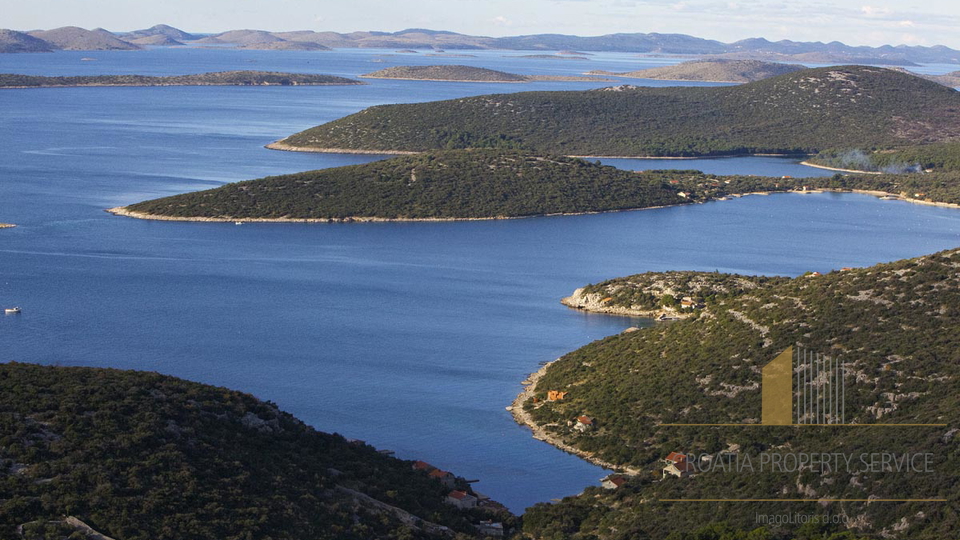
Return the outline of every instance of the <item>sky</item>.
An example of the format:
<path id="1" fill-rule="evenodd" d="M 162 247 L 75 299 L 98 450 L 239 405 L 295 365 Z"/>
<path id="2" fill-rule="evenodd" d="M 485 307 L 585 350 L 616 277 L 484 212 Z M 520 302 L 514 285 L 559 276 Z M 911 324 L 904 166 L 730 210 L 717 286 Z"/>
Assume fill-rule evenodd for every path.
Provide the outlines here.
<path id="1" fill-rule="evenodd" d="M 398 31 L 409 27 L 447 30 L 474 35 L 499 36 L 545 33 L 559 33 L 585 36 L 624 32 L 681 33 L 728 42 L 751 37 L 805 41 L 840 41 L 850 45 L 944 45 L 960 49 L 960 3 L 955 0 L 863 0 L 387 0 L 0 0 L 0 27 L 21 30 L 46 29 L 70 25 L 88 28 L 102 27 L 112 31 L 126 31 L 166 23 L 190 32 L 207 33 L 246 28 L 274 31 L 305 30 L 348 32 L 362 30 Z"/>

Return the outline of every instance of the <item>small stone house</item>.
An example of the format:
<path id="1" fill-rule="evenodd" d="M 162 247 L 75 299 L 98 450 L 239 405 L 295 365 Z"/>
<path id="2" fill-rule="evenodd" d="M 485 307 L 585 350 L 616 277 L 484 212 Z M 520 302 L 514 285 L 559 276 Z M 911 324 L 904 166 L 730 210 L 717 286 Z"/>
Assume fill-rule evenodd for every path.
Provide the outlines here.
<path id="1" fill-rule="evenodd" d="M 458 490 L 454 490 L 447 495 L 446 502 L 459 508 L 464 509 L 475 508 L 477 505 L 478 499 L 474 496 L 464 491 Z"/>
<path id="2" fill-rule="evenodd" d="M 573 428 L 581 432 L 585 432 L 594 429 L 596 425 L 595 420 L 592 418 L 586 415 L 577 417 L 576 421 Z"/>
<path id="3" fill-rule="evenodd" d="M 503 523 L 499 522 L 494 522 L 491 520 L 484 520 L 475 525 L 480 535 L 497 538 L 502 538 L 504 535 Z"/>
<path id="4" fill-rule="evenodd" d="M 438 480 L 446 487 L 451 489 L 455 486 L 455 482 L 456 478 L 452 473 L 438 469 L 435 469 L 429 473 L 429 477 L 434 478 Z"/>
<path id="5" fill-rule="evenodd" d="M 611 474 L 601 480 L 601 486 L 606 489 L 617 489 L 621 487 L 626 483 L 627 479 L 623 475 L 615 474 Z"/>

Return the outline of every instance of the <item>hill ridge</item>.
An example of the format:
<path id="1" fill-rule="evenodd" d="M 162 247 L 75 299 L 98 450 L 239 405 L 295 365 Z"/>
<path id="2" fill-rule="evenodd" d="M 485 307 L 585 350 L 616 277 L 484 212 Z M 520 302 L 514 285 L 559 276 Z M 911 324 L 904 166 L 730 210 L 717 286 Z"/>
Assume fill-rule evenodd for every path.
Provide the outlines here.
<path id="1" fill-rule="evenodd" d="M 372 151 L 421 151 L 446 148 L 465 148 L 507 144 L 530 151 L 555 154 L 598 156 L 692 156 L 773 153 L 811 154 L 828 148 L 889 148 L 911 144 L 937 142 L 960 137 L 960 93 L 928 80 L 892 70 L 861 66 L 841 66 L 804 70 L 734 87 L 663 87 L 621 88 L 619 92 L 597 91 L 533 92 L 485 95 L 437 102 L 376 106 L 293 135 L 278 142 L 289 147 L 306 149 L 333 148 Z"/>

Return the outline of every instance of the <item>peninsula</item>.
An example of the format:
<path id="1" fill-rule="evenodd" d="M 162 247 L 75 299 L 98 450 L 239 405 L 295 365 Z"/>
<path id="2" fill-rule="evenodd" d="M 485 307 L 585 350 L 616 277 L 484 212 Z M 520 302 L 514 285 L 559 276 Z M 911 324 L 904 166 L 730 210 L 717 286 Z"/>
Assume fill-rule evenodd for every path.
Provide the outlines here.
<path id="1" fill-rule="evenodd" d="M 496 219 L 618 211 L 698 203 L 750 194 L 812 190 L 859 191 L 930 204 L 960 204 L 960 175 L 953 173 L 918 175 L 865 175 L 800 179 L 707 175 L 697 171 L 628 171 L 575 158 L 535 154 L 513 150 L 476 149 L 441 151 L 397 157 L 371 163 L 271 177 L 229 184 L 213 189 L 142 202 L 108 210 L 117 215 L 145 219 L 180 221 L 320 222 L 419 221 Z"/>
<path id="2" fill-rule="evenodd" d="M 565 538 L 605 537 L 607 530 L 630 531 L 635 538 L 744 538 L 759 526 L 754 514 L 781 512 L 787 498 L 792 512 L 841 512 L 855 517 L 839 527 L 820 524 L 807 530 L 815 539 L 850 530 L 848 538 L 889 537 L 932 540 L 951 535 L 949 515 L 956 500 L 955 484 L 933 475 L 909 474 L 890 469 L 834 468 L 825 472 L 775 470 L 758 466 L 763 456 L 823 452 L 887 452 L 899 455 L 930 452 L 934 470 L 956 471 L 960 460 L 953 450 L 960 413 L 953 396 L 960 365 L 943 359 L 954 357 L 960 330 L 960 304 L 960 248 L 921 257 L 873 266 L 795 277 L 752 277 L 709 272 L 646 273 L 587 286 L 574 293 L 577 302 L 636 310 L 675 308 L 690 314 L 685 319 L 607 337 L 566 355 L 535 374 L 513 409 L 518 421 L 531 424 L 537 436 L 598 463 L 609 464 L 625 472 L 613 489 L 588 488 L 583 494 L 555 504 L 539 504 L 525 513 L 525 534 L 534 539 L 553 538 L 561 526 Z M 797 429 L 787 426 L 761 427 L 762 368 L 790 345 L 844 362 L 844 422 L 855 427 Z M 867 501 L 908 498 L 932 502 L 906 504 L 871 504 Z M 754 469 L 716 467 L 753 458 Z M 686 502 L 723 497 L 723 505 Z M 679 468 L 676 454 L 689 457 Z M 804 415 L 795 419 L 799 424 L 812 421 Z M 756 532 L 756 538 L 781 538 Z"/>
<path id="3" fill-rule="evenodd" d="M 685 62 L 672 66 L 652 68 L 627 72 L 612 72 L 599 70 L 587 72 L 587 75 L 604 75 L 631 78 L 699 82 L 747 83 L 806 69 L 804 65 L 786 64 L 753 60 L 717 60 L 697 60 Z"/>
<path id="4" fill-rule="evenodd" d="M 14 74 L 0 74 L 0 88 L 45 88 L 68 87 L 102 87 L 197 86 L 315 86 L 338 85 L 360 85 L 365 83 L 351 79 L 329 75 L 305 74 L 253 71 L 228 71 L 186 75 L 168 76 L 116 75 L 78 76 L 38 76 Z"/>
<path id="5" fill-rule="evenodd" d="M 441 81 L 459 82 L 518 83 L 552 81 L 584 81 L 605 82 L 613 80 L 589 76 L 558 76 L 536 75 L 521 75 L 483 68 L 460 65 L 432 65 L 430 66 L 403 66 L 393 67 L 362 75 L 360 78 Z"/>
<path id="6" fill-rule="evenodd" d="M 660 87 L 603 89 L 587 91 L 536 92 L 486 95 L 446 101 L 377 106 L 287 137 L 279 142 L 282 149 L 312 151 L 330 149 L 390 152 L 497 146 L 510 146 L 538 153 L 589 156 L 694 156 L 764 154 L 813 154 L 825 149 L 850 148 L 886 149 L 945 141 L 960 137 L 960 92 L 906 73 L 876 67 L 848 66 L 804 70 L 732 87 Z"/>
<path id="7" fill-rule="evenodd" d="M 639 174 L 573 158 L 534 155 L 511 150 L 458 150 L 398 157 L 372 163 L 272 177 L 227 185 L 219 188 L 138 203 L 111 211 L 118 214 L 149 219 L 232 221 L 353 221 L 487 219 L 622 210 L 688 203 L 692 198 L 678 197 L 679 187 L 668 180 L 683 175 L 671 172 Z"/>

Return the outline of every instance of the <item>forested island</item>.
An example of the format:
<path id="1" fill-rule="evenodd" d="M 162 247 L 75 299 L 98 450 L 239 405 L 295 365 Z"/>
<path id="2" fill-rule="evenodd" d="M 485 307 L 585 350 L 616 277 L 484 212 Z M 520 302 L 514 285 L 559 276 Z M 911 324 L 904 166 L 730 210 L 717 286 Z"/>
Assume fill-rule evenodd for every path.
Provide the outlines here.
<path id="1" fill-rule="evenodd" d="M 710 272 L 647 273 L 583 287 L 574 296 L 634 311 L 676 306 L 681 299 L 689 299 L 689 318 L 608 337 L 566 355 L 542 370 L 521 406 L 528 420 L 550 440 L 595 461 L 611 463 L 634 473 L 613 489 L 587 488 L 583 495 L 533 507 L 524 516 L 524 532 L 534 539 L 589 539 L 668 538 L 672 540 L 909 538 L 934 540 L 950 536 L 958 523 L 957 428 L 960 412 L 954 391 L 960 372 L 955 346 L 960 334 L 960 249 L 866 268 L 847 268 L 822 275 L 811 273 L 796 278 L 739 276 Z M 841 360 L 846 368 L 845 421 L 859 427 L 823 427 L 757 426 L 761 413 L 761 368 L 792 344 Z M 717 469 L 716 463 L 752 458 L 756 466 L 764 453 L 849 452 L 930 453 L 934 473 L 912 474 L 888 468 L 787 472 Z M 810 501 L 789 503 L 790 513 L 847 515 L 847 526 L 829 522 L 758 525 L 755 515 L 783 513 L 782 498 Z M 679 478 L 661 471 L 671 451 L 691 456 L 711 455 L 712 460 L 690 457 L 691 468 Z M 929 502 L 867 503 L 866 499 L 925 499 Z M 933 424 L 921 426 L 867 427 L 876 424 Z M 703 498 L 725 500 L 711 504 L 683 501 Z M 577 428 L 585 415 L 590 423 L 587 429 Z"/>
<path id="2" fill-rule="evenodd" d="M 960 173 L 844 176 L 799 179 L 734 175 L 728 176 L 708 175 L 696 170 L 628 171 L 581 159 L 506 150 L 482 149 L 433 152 L 399 157 L 370 163 L 243 181 L 208 190 L 162 198 L 111 209 L 111 213 L 145 219 L 191 221 L 268 221 L 333 222 L 358 221 L 491 219 L 628 210 L 707 202 L 746 194 L 822 190 L 866 192 L 930 204 L 960 204 Z"/>
<path id="3" fill-rule="evenodd" d="M 411 80 L 447 81 L 456 82 L 480 82 L 517 83 L 551 81 L 610 81 L 610 79 L 588 76 L 560 76 L 538 75 L 522 75 L 484 68 L 460 65 L 433 65 L 429 66 L 397 66 L 362 75 L 363 78 Z"/>
<path id="4" fill-rule="evenodd" d="M 314 430 L 272 404 L 242 393 L 145 372 L 0 363 L 0 536 L 28 540 L 107 537 L 128 540 L 223 540 L 251 538 L 311 538 L 335 540 L 484 538 L 477 526 L 483 519 L 503 524 L 508 532 L 518 520 L 496 505 L 461 510 L 445 501 L 450 488 L 408 462 L 385 455 L 369 445 Z M 463 479 L 454 480 L 453 488 L 470 491 Z"/>
<path id="5" fill-rule="evenodd" d="M 804 70 L 734 87 L 701 87 L 621 88 L 586 91 L 536 92 L 478 96 L 438 102 L 377 106 L 287 137 L 273 147 L 309 151 L 418 151 L 479 147 L 517 148 L 540 153 L 588 156 L 702 156 L 764 153 L 783 154 L 813 154 L 823 150 L 859 148 L 885 149 L 944 141 L 960 136 L 960 94 L 954 90 L 909 74 L 876 67 L 848 66 Z"/>
<path id="6" fill-rule="evenodd" d="M 172 76 L 115 75 L 75 76 L 38 76 L 15 74 L 0 74 L 0 88 L 96 87 L 117 86 L 130 87 L 171 86 L 285 86 L 360 85 L 365 83 L 351 79 L 330 75 L 306 74 L 254 71 L 228 71 Z"/>
<path id="7" fill-rule="evenodd" d="M 695 60 L 681 63 L 676 65 L 625 72 L 593 71 L 587 72 L 588 75 L 608 75 L 626 78 L 685 81 L 747 83 L 806 69 L 806 67 L 798 64 L 787 64 L 754 60 L 733 60 L 715 59 L 713 60 Z"/>

